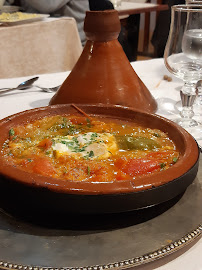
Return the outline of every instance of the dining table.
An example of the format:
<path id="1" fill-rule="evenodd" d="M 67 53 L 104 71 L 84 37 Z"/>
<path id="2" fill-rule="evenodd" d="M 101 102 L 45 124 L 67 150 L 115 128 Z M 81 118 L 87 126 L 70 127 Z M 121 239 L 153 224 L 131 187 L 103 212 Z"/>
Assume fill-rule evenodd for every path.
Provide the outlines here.
<path id="1" fill-rule="evenodd" d="M 156 11 L 168 10 L 168 5 L 164 4 L 150 3 L 143 3 L 136 1 L 132 0 L 128 1 L 127 0 L 125 1 L 121 1 L 121 2 L 120 6 L 116 7 L 117 12 L 118 10 L 119 16 L 127 16 L 133 14 L 137 14 Z"/>
<path id="2" fill-rule="evenodd" d="M 16 113 L 40 107 L 48 106 L 50 100 L 55 93 L 56 92 L 46 92 L 39 88 L 57 86 L 62 84 L 71 71 L 64 72 L 43 74 L 35 74 L 34 76 L 0 79 L 0 88 L 13 88 L 22 82 L 32 77 L 39 76 L 38 80 L 29 89 L 21 90 L 14 90 L 7 93 L 0 93 L 0 119 L 2 119 Z M 154 59 L 132 62 L 131 64 L 133 68 L 143 82 L 156 100 L 158 105 L 157 114 L 172 121 L 179 117 L 179 112 L 175 106 L 176 102 L 180 100 L 180 90 L 182 86 L 182 81 L 169 73 L 164 64 L 164 60 L 160 58 L 158 59 Z M 142 258 L 142 263 L 132 265 L 128 264 L 128 266 L 123 264 L 122 268 L 110 267 L 113 269 L 124 269 L 128 268 L 136 270 L 149 270 L 153 269 L 164 270 L 174 270 L 178 269 L 189 270 L 202 270 L 202 237 L 202 223 L 197 226 L 194 223 L 190 233 L 190 231 L 186 231 L 192 235 L 189 238 L 196 234 L 191 241 L 188 239 L 186 243 L 180 248 L 175 249 L 173 245 L 173 251 L 164 254 L 156 259 L 155 258 L 150 260 L 146 257 L 145 262 Z M 37 269 L 57 269 L 48 264 L 46 268 L 40 268 L 39 262 L 34 265 L 22 266 L 20 261 L 15 261 L 7 262 L 2 256 L 2 244 L 0 244 L 0 269 L 28 269 L 32 270 Z M 84 266 L 79 268 L 69 268 L 68 264 L 63 266 L 65 267 L 57 266 L 61 269 L 84 269 L 99 270 L 109 269 L 110 266 L 103 267 L 99 266 L 86 268 L 85 264 Z M 3 227 L 0 223 L 0 243 L 3 232 L 3 231 L 9 233 L 9 228 L 7 229 L 5 223 Z M 176 230 L 180 231 L 180 229 L 183 225 L 179 223 Z M 202 117 L 195 115 L 194 118 L 200 121 Z M 198 139 L 198 144 L 202 146 L 202 139 Z M 202 195 L 199 200 L 202 206 Z M 126 248 L 127 244 L 126 242 L 122 249 Z M 165 76 L 169 77 L 169 80 L 165 80 Z M 181 222 L 186 222 L 185 217 Z M 200 166 L 202 166 L 202 160 L 200 160 Z M 43 229 L 43 236 L 45 235 L 45 231 Z M 159 248 L 163 250 L 163 246 Z M 12 263 L 10 267 L 8 263 Z M 169 237 L 167 234 L 165 237 Z M 172 248 L 172 243 L 170 247 Z"/>
<path id="3" fill-rule="evenodd" d="M 36 71 L 41 74 L 49 72 L 57 72 L 72 69 L 79 57 L 82 51 L 82 46 L 76 22 L 73 17 L 56 17 L 58 18 L 51 17 L 47 14 L 37 14 L 37 16 L 32 18 L 32 17 L 25 19 L 22 16 L 22 19 L 0 23 L 0 47 L 2 48 L 0 51 L 0 78 L 8 78 L 33 75 Z"/>
<path id="4" fill-rule="evenodd" d="M 152 13 L 156 13 L 156 19 L 157 17 L 159 12 L 168 10 L 169 8 L 167 4 L 149 3 L 133 0 L 124 0 L 126 1 L 121 1 L 121 2 L 120 6 L 116 7 L 117 11 L 118 11 L 119 17 L 122 23 L 126 20 L 128 16 L 138 14 L 144 14 L 144 29 L 143 46 L 143 50 L 141 50 L 145 53 L 143 54 L 148 53 L 150 37 L 150 33 L 151 15 Z"/>

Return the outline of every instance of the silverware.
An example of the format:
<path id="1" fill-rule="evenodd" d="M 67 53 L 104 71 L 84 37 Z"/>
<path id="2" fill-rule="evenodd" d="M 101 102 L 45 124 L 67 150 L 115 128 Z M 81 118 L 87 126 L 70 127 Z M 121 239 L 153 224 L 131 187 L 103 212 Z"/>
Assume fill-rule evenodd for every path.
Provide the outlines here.
<path id="1" fill-rule="evenodd" d="M 58 86 L 46 88 L 47 87 L 41 87 L 36 85 L 36 87 L 45 92 L 50 92 L 48 93 L 55 92 L 59 89 L 60 85 Z"/>
<path id="2" fill-rule="evenodd" d="M 21 83 L 16 87 L 14 88 L 2 88 L 0 89 L 0 93 L 5 93 L 15 90 L 24 90 L 30 88 L 36 80 L 38 80 L 39 77 L 35 77 L 33 78 L 32 78 Z"/>
<path id="3" fill-rule="evenodd" d="M 33 78 L 32 78 L 19 84 L 17 87 L 13 88 L 0 88 L 0 94 L 2 94 L 15 90 L 25 90 L 31 88 L 33 84 L 36 80 L 38 80 L 39 77 L 35 77 Z M 55 92 L 59 89 L 60 85 L 53 87 L 42 87 L 37 85 L 33 85 L 37 88 L 45 92 L 50 92 L 48 93 Z"/>

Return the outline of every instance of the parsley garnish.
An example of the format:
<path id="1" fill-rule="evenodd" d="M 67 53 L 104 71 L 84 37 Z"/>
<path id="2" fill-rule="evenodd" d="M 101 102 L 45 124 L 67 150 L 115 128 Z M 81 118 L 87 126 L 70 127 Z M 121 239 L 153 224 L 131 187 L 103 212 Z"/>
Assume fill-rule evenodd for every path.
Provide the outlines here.
<path id="1" fill-rule="evenodd" d="M 74 135 L 76 132 L 77 131 L 75 126 L 74 125 L 70 125 L 69 128 L 68 132 L 69 131 L 68 133 L 71 135 Z"/>
<path id="2" fill-rule="evenodd" d="M 89 156 L 90 158 L 94 156 L 94 152 L 92 150 L 89 152 Z"/>
<path id="3" fill-rule="evenodd" d="M 162 169 L 167 165 L 165 163 L 161 163 L 159 164 L 161 169 Z"/>
<path id="4" fill-rule="evenodd" d="M 173 160 L 174 163 L 176 163 L 178 159 L 177 157 L 174 157 Z"/>
<path id="5" fill-rule="evenodd" d="M 89 118 L 86 118 L 87 126 L 87 127 L 91 127 L 91 122 Z"/>
<path id="6" fill-rule="evenodd" d="M 160 137 L 162 136 L 158 133 L 157 133 L 152 134 L 156 137 Z"/>
<path id="7" fill-rule="evenodd" d="M 13 128 L 12 127 L 9 131 L 9 135 L 12 136 L 16 135 L 15 134 L 15 132 Z"/>

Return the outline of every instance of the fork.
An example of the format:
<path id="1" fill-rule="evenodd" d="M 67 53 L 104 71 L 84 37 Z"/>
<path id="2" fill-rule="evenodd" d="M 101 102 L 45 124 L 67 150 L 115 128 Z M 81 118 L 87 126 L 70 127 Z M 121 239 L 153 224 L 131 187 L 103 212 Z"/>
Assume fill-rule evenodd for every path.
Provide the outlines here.
<path id="1" fill-rule="evenodd" d="M 34 86 L 45 92 L 50 92 L 48 93 L 55 92 L 59 89 L 60 85 L 59 86 L 51 87 L 45 88 L 47 87 L 41 87 L 37 85 Z"/>

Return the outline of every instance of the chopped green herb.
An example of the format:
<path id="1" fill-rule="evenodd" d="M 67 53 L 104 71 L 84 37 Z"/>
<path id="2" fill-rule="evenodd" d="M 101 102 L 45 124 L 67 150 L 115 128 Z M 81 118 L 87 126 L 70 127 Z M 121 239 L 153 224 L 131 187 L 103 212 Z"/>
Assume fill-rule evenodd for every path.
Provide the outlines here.
<path id="1" fill-rule="evenodd" d="M 16 140 L 17 136 L 14 136 L 12 139 L 13 141 Z"/>
<path id="2" fill-rule="evenodd" d="M 67 118 L 65 116 L 63 119 L 63 122 L 67 124 Z"/>
<path id="3" fill-rule="evenodd" d="M 93 157 L 94 156 L 94 152 L 91 150 L 89 153 L 89 157 Z"/>
<path id="4" fill-rule="evenodd" d="M 27 158 L 28 162 L 32 162 L 32 159 L 28 158 L 28 160 Z"/>
<path id="5" fill-rule="evenodd" d="M 63 128 L 67 128 L 67 118 L 63 117 L 63 123 L 61 125 L 62 130 Z"/>
<path id="6" fill-rule="evenodd" d="M 9 131 L 9 135 L 12 136 L 16 135 L 15 134 L 15 132 L 13 128 L 12 127 Z"/>
<path id="7" fill-rule="evenodd" d="M 89 118 L 86 118 L 87 126 L 87 127 L 91 127 L 91 122 Z"/>
<path id="8" fill-rule="evenodd" d="M 165 163 L 160 163 L 160 168 L 162 169 L 167 165 Z"/>
<path id="9" fill-rule="evenodd" d="M 152 134 L 156 137 L 160 137 L 162 136 L 158 133 L 157 133 Z"/>
<path id="10" fill-rule="evenodd" d="M 72 140 L 73 141 L 77 144 L 79 144 L 78 138 L 77 137 L 73 137 Z"/>
<path id="11" fill-rule="evenodd" d="M 90 168 L 91 167 L 87 166 L 87 171 L 89 177 L 90 175 Z"/>
<path id="12" fill-rule="evenodd" d="M 69 128 L 68 132 L 69 131 L 68 133 L 71 135 L 74 135 L 76 132 L 77 131 L 74 125 L 70 125 Z"/>
<path id="13" fill-rule="evenodd" d="M 98 137 L 98 134 L 96 132 L 94 133 L 93 134 L 92 132 L 91 137 L 95 138 L 93 137 Z"/>
<path id="14" fill-rule="evenodd" d="M 54 139 L 51 140 L 52 142 L 53 147 L 55 144 L 55 140 Z"/>
<path id="15" fill-rule="evenodd" d="M 176 163 L 178 159 L 177 157 L 174 157 L 173 160 L 174 163 Z"/>

